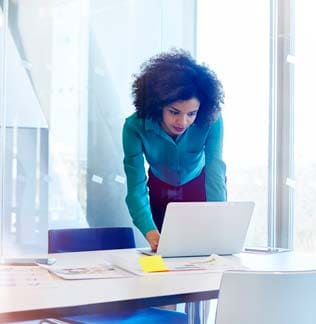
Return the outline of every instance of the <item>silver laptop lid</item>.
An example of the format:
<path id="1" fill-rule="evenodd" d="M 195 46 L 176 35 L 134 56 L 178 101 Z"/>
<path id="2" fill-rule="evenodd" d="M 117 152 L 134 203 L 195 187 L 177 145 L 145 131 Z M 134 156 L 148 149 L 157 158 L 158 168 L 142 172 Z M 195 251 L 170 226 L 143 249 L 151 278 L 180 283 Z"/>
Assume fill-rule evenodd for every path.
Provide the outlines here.
<path id="1" fill-rule="evenodd" d="M 238 253 L 242 251 L 254 206 L 254 202 L 246 202 L 173 202 L 168 204 L 166 211 L 158 248 L 156 252 L 164 257 L 197 256 L 202 255 L 210 255 L 213 253 L 220 255 L 226 255 Z"/>

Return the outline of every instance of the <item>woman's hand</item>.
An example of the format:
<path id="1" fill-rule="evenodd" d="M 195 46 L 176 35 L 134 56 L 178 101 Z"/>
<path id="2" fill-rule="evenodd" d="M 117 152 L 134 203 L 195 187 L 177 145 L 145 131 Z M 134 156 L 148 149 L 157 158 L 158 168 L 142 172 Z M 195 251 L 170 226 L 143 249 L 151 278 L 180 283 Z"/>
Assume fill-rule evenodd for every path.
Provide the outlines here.
<path id="1" fill-rule="evenodd" d="M 152 250 L 152 251 L 156 252 L 157 250 L 158 245 L 160 237 L 160 235 L 158 231 L 156 230 L 151 230 L 146 233 L 146 238 L 149 243 Z"/>

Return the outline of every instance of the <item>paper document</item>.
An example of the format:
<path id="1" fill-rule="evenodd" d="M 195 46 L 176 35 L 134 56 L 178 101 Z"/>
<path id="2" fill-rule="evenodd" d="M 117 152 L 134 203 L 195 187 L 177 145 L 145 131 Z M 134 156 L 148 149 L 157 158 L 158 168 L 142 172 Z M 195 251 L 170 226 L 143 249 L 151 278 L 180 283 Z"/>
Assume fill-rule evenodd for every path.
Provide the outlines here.
<path id="1" fill-rule="evenodd" d="M 0 266 L 0 289 L 11 288 L 18 288 L 33 287 L 35 288 L 52 287 L 56 286 L 56 282 L 53 277 L 43 269 L 37 266 Z"/>
<path id="2" fill-rule="evenodd" d="M 183 270 L 190 271 L 188 270 L 194 271 L 198 271 L 196 270 L 207 272 L 223 272 L 227 270 L 240 269 L 246 269 L 246 267 L 240 264 L 239 260 L 232 257 L 219 256 L 214 254 L 210 255 L 212 256 L 206 257 L 202 257 L 180 258 L 169 258 L 165 259 L 167 266 L 170 271 L 185 271 Z"/>
<path id="3" fill-rule="evenodd" d="M 41 266 L 46 268 L 50 272 L 64 279 L 70 280 L 85 279 L 89 279 L 112 278 L 118 278 L 127 277 L 131 276 L 131 274 L 121 269 L 111 265 L 107 265 L 103 264 L 104 265 L 95 265 L 75 266 L 59 267 L 53 266 L 55 267 Z"/>

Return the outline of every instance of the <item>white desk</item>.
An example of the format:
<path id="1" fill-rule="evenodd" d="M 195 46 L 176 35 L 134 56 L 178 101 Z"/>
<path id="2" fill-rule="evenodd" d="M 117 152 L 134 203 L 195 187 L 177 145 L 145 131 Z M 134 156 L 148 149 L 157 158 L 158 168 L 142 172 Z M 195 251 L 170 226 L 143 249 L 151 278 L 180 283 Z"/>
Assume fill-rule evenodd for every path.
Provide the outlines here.
<path id="1" fill-rule="evenodd" d="M 0 294 L 0 323 L 6 323 L 14 321 L 52 317 L 56 318 L 75 314 L 109 310 L 118 310 L 124 308 L 154 306 L 217 298 L 221 276 L 221 273 L 201 273 L 187 274 L 164 273 L 151 276 L 135 276 L 127 278 L 83 280 L 63 280 L 53 276 L 48 284 L 35 287 L 1 287 Z M 292 253 L 285 253 L 266 255 L 251 254 L 247 253 L 232 257 L 240 259 L 242 264 L 253 270 L 316 270 L 316 255 L 300 255 Z M 109 251 L 67 253 L 51 255 L 56 258 L 59 265 L 72 264 L 85 260 L 88 264 L 104 259 Z M 137 253 L 131 249 L 131 255 Z"/>

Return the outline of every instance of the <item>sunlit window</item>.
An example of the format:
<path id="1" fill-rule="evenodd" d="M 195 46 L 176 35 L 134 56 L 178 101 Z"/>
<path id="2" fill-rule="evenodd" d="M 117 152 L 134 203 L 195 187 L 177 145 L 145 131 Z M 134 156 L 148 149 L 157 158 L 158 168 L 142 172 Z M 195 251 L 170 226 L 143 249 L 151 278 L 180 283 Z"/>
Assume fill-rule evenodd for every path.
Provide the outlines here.
<path id="1" fill-rule="evenodd" d="M 312 1 L 301 0 L 296 2 L 295 7 L 295 41 L 296 45 L 295 66 L 295 173 L 295 216 L 294 220 L 295 228 L 295 248 L 299 250 L 311 251 L 316 252 L 316 202 L 315 198 L 316 186 L 316 160 L 315 141 L 316 133 L 315 122 L 316 114 L 315 109 L 316 105 L 314 77 L 316 73 L 316 34 L 315 36 L 316 23 L 314 17 L 314 13 L 316 9 L 316 4 Z"/>
<path id="2" fill-rule="evenodd" d="M 269 2 L 261 0 L 260 1 L 244 0 L 239 1 L 221 0 L 214 1 L 198 0 L 197 19 L 197 55 L 199 60 L 207 62 L 210 67 L 214 69 L 223 84 L 226 95 L 225 106 L 223 111 L 225 131 L 224 144 L 224 157 L 227 167 L 228 200 L 253 200 L 256 205 L 247 241 L 248 245 L 267 245 L 267 231 L 268 187 L 267 182 L 268 176 L 269 99 Z"/>

